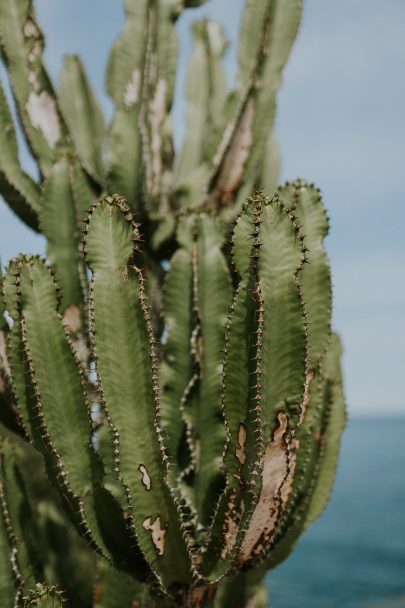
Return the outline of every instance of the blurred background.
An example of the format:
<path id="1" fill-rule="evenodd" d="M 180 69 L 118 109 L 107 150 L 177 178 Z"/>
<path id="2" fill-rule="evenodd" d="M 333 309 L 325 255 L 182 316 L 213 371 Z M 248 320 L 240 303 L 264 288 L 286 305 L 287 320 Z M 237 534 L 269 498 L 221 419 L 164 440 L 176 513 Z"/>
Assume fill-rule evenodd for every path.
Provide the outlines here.
<path id="1" fill-rule="evenodd" d="M 335 489 L 325 514 L 305 534 L 292 557 L 268 577 L 272 608 L 396 608 L 405 606 L 405 164 L 405 0 L 304 0 L 303 23 L 286 69 L 278 103 L 276 130 L 282 158 L 281 181 L 299 176 L 320 186 L 331 219 L 331 232 L 327 242 L 334 276 L 335 327 L 342 335 L 345 347 L 344 366 L 349 417 Z M 46 59 L 51 73 L 56 81 L 64 53 L 80 53 L 107 118 L 112 109 L 103 87 L 104 70 L 110 46 L 124 23 L 121 2 L 114 0 L 36 0 L 37 13 L 47 39 Z M 180 20 L 181 56 L 174 112 L 176 144 L 180 144 L 184 130 L 185 104 L 182 94 L 186 64 L 192 48 L 191 21 L 204 16 L 222 22 L 232 45 L 224 61 L 231 83 L 236 72 L 236 45 L 243 0 L 209 0 L 203 7 L 188 12 Z M 0 199 L 0 255 L 3 264 L 20 251 L 45 253 L 45 241 L 22 225 Z M 32 175 L 35 169 L 22 142 L 21 162 Z"/>

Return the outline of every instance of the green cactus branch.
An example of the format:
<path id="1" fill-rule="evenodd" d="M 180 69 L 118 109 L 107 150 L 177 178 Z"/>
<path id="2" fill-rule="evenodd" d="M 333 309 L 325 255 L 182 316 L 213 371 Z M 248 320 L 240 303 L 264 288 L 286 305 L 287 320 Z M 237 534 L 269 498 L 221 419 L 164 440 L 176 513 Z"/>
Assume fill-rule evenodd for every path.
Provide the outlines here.
<path id="1" fill-rule="evenodd" d="M 0 39 L 1 51 L 8 70 L 21 121 L 28 144 L 34 156 L 37 160 L 42 173 L 46 176 L 51 168 L 56 156 L 58 148 L 68 146 L 68 136 L 67 129 L 61 114 L 54 89 L 43 63 L 44 38 L 35 17 L 32 0 L 5 0 L 0 3 Z"/>
<path id="2" fill-rule="evenodd" d="M 40 206 L 39 201 L 40 193 L 37 185 L 20 167 L 18 157 L 18 150 L 14 122 L 2 87 L 0 87 L 0 190 L 3 197 L 13 210 L 28 226 L 37 231 L 39 230 L 38 214 Z"/>
<path id="3" fill-rule="evenodd" d="M 302 8 L 302 0 L 290 1 L 292 2 L 249 0 L 246 4 L 242 22 L 239 53 L 239 70 L 237 90 L 229 101 L 224 128 L 219 138 L 214 138 L 212 146 L 212 164 L 207 187 L 207 206 L 219 211 L 221 207 L 237 200 L 242 201 L 252 192 L 258 164 L 261 160 L 268 137 L 271 133 L 275 110 L 275 93 L 280 83 L 282 69 L 287 59 L 299 25 Z"/>
<path id="4" fill-rule="evenodd" d="M 54 586 L 50 586 L 37 583 L 37 584 L 24 599 L 24 608 L 62 608 L 65 604 L 63 594 Z"/>
<path id="5" fill-rule="evenodd" d="M 183 10 L 204 4 L 202 0 L 125 0 L 126 22 L 111 51 L 105 85 L 115 107 L 111 123 L 107 128 L 80 57 L 66 56 L 57 93 L 43 63 L 44 38 L 35 17 L 32 0 L 0 0 L 0 49 L 9 75 L 21 125 L 40 171 L 37 184 L 20 167 L 14 122 L 4 92 L 0 93 L 0 193 L 23 222 L 46 236 L 48 259 L 23 254 L 10 261 L 1 282 L 0 325 L 0 594 L 6 608 L 30 606 L 165 608 L 264 608 L 268 601 L 262 578 L 290 554 L 303 531 L 324 509 L 332 488 L 345 418 L 340 341 L 332 329 L 332 280 L 324 243 L 329 227 L 320 192 L 313 184 L 298 180 L 277 187 L 279 155 L 273 131 L 277 89 L 301 18 L 302 0 L 246 0 L 241 29 L 238 76 L 234 90 L 229 90 L 221 61 L 228 45 L 222 26 L 204 18 L 194 24 L 194 46 L 187 73 L 187 130 L 179 155 L 174 150 L 171 121 L 178 49 L 176 23 Z"/>
<path id="6" fill-rule="evenodd" d="M 227 41 L 220 25 L 211 21 L 204 20 L 194 23 L 193 27 L 194 45 L 194 50 L 189 62 L 186 84 L 186 95 L 188 100 L 187 117 L 187 129 L 184 142 L 176 164 L 176 179 L 179 184 L 194 181 L 189 174 L 208 160 L 206 156 L 206 146 L 214 128 L 218 126 L 227 93 L 226 77 L 221 62 L 227 47 Z"/>
<path id="7" fill-rule="evenodd" d="M 90 85 L 83 65 L 79 57 L 74 55 L 64 57 L 64 62 L 60 77 L 60 82 L 58 92 L 58 97 L 62 112 L 81 162 L 89 175 L 100 186 L 104 186 L 104 171 L 102 159 L 104 133 L 105 129 L 104 118 Z"/>

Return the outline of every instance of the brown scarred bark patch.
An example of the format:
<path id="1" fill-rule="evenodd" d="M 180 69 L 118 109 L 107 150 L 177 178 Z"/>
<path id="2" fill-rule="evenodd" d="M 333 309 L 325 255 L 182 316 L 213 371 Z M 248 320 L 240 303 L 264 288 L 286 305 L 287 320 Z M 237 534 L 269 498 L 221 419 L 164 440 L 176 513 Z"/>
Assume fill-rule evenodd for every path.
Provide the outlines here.
<path id="1" fill-rule="evenodd" d="M 230 203 L 242 180 L 245 167 L 253 142 L 253 133 L 252 133 L 254 114 L 254 100 L 251 96 L 247 102 L 241 116 L 239 124 L 236 129 L 228 149 L 223 156 L 222 163 L 214 180 L 213 187 L 209 197 L 208 205 L 211 209 L 218 210 L 221 205 Z M 219 162 L 220 151 L 213 162 Z M 227 137 L 225 131 L 224 139 Z"/>
<path id="2" fill-rule="evenodd" d="M 262 468 L 262 485 L 260 495 L 254 511 L 246 534 L 242 543 L 238 562 L 242 564 L 261 553 L 274 531 L 283 507 L 286 503 L 291 490 L 295 468 L 295 458 L 291 452 L 291 448 L 286 440 L 286 434 L 288 430 L 288 416 L 281 411 L 278 415 L 278 426 L 272 438 L 267 445 L 261 464 Z"/>
<path id="3" fill-rule="evenodd" d="M 146 468 L 142 463 L 140 466 L 139 464 L 139 471 L 141 472 L 142 476 L 142 482 L 144 486 L 147 491 L 151 490 L 152 483 L 151 485 L 151 479 Z"/>
<path id="4" fill-rule="evenodd" d="M 163 555 L 164 553 L 165 537 L 167 526 L 161 528 L 161 520 L 160 516 L 157 516 L 154 521 L 151 517 L 146 518 L 143 523 L 143 528 L 146 530 L 151 532 L 152 541 L 159 555 Z"/>

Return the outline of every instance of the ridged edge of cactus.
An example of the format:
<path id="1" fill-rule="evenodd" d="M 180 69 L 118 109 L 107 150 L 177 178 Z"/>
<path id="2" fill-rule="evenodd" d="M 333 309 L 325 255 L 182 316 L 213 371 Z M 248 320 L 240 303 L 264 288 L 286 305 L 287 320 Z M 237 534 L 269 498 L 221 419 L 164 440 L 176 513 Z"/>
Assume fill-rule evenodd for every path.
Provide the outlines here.
<path id="1" fill-rule="evenodd" d="M 102 153 L 104 134 L 104 117 L 92 89 L 81 60 L 77 55 L 65 55 L 59 83 L 58 97 L 62 112 L 69 129 L 72 139 L 83 167 L 95 182 L 102 186 L 104 181 L 103 170 Z"/>
<path id="2" fill-rule="evenodd" d="M 43 607 L 56 608 L 61 607 L 65 604 L 65 600 L 61 591 L 60 592 L 56 586 L 50 586 L 46 584 L 37 583 L 35 588 L 30 591 L 28 595 L 24 597 L 24 608 L 39 608 Z"/>
<path id="3" fill-rule="evenodd" d="M 243 208 L 236 223 L 233 235 L 233 263 L 240 280 L 229 319 L 227 331 L 222 389 L 224 416 L 227 427 L 228 439 L 224 454 L 223 467 L 227 474 L 227 486 L 217 506 L 203 560 L 203 571 L 217 580 L 234 567 L 248 562 L 265 549 L 277 527 L 277 522 L 256 521 L 260 516 L 262 502 L 271 490 L 273 452 L 283 454 L 283 473 L 272 495 L 277 504 L 279 491 L 283 503 L 287 498 L 291 488 L 295 447 L 293 436 L 303 407 L 306 368 L 307 330 L 305 311 L 298 279 L 305 261 L 305 251 L 295 217 L 276 197 L 271 199 L 258 192 Z M 287 315 L 283 312 L 285 323 L 278 327 L 274 312 L 285 304 L 289 306 Z M 282 360 L 282 370 L 273 370 L 270 382 L 268 376 L 269 362 L 279 365 Z M 235 372 L 228 380 L 232 355 Z M 231 350 L 229 341 L 235 339 L 239 347 Z M 244 373 L 246 377 L 245 387 L 238 391 Z M 255 342 L 249 342 L 252 330 L 256 336 Z M 281 504 L 274 506 L 276 512 L 281 512 Z M 229 332 L 239 330 L 234 338 Z M 275 348 L 278 356 L 270 355 Z M 291 351 L 290 338 L 295 346 Z M 247 347 L 240 353 L 244 342 Z M 269 435 L 275 424 L 274 434 Z"/>
<path id="4" fill-rule="evenodd" d="M 56 94 L 43 62 L 44 37 L 36 20 L 32 0 L 6 0 L 0 4 L 0 41 L 2 52 L 11 80 L 13 92 L 26 139 L 29 146 L 40 167 L 43 174 L 48 172 L 54 161 L 57 147 L 67 145 L 69 140 L 68 133 L 59 108 Z"/>
<path id="5" fill-rule="evenodd" d="M 160 427 L 160 405 L 157 355 L 142 272 L 135 262 L 134 256 L 139 249 L 138 227 L 122 197 L 112 196 L 96 202 L 91 209 L 86 224 L 84 240 L 84 252 L 92 275 L 90 298 L 90 325 L 100 393 L 100 403 L 105 410 L 111 433 L 111 449 L 114 456 L 117 479 L 124 487 L 127 500 L 127 522 L 133 536 L 157 583 L 167 589 L 174 582 L 186 584 L 190 582 L 192 566 L 187 549 L 188 535 L 179 513 L 175 494 L 167 483 L 168 465 Z M 120 367 L 109 356 L 108 352 L 116 352 L 118 357 L 127 352 Z M 144 441 L 133 442 L 141 427 Z M 172 560 L 173 550 L 177 556 L 176 564 Z M 108 345 L 107 350 L 101 346 L 106 341 Z"/>
<path id="6" fill-rule="evenodd" d="M 23 221 L 35 231 L 39 230 L 38 218 L 40 191 L 38 186 L 30 176 L 23 171 L 20 165 L 18 157 L 18 147 L 14 122 L 3 88 L 0 85 L 0 176 L 1 194 L 4 198 L 10 207 L 20 218 Z"/>
<path id="7" fill-rule="evenodd" d="M 0 584 L 2 588 L 2 595 L 8 595 L 5 601 L 13 602 L 14 608 L 17 608 L 21 603 L 24 581 L 18 559 L 18 547 L 19 543 L 12 525 L 10 512 L 3 480 L 1 474 L 0 483 L 0 546 L 2 566 L 2 572 L 0 578 Z M 0 452 L 0 461 L 2 465 L 3 458 L 2 449 Z M 8 579 L 4 585 L 4 576 L 7 576 Z"/>

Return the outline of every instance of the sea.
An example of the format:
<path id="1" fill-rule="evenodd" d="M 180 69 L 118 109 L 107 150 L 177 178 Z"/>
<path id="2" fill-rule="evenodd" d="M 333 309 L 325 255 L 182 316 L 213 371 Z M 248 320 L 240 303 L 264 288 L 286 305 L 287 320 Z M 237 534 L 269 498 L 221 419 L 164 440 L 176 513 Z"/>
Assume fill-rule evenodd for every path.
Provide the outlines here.
<path id="1" fill-rule="evenodd" d="M 405 418 L 350 419 L 344 433 L 340 460 L 334 490 L 329 503 L 323 514 L 304 534 L 292 555 L 276 569 L 268 574 L 266 580 L 269 592 L 271 608 L 405 608 Z"/>

